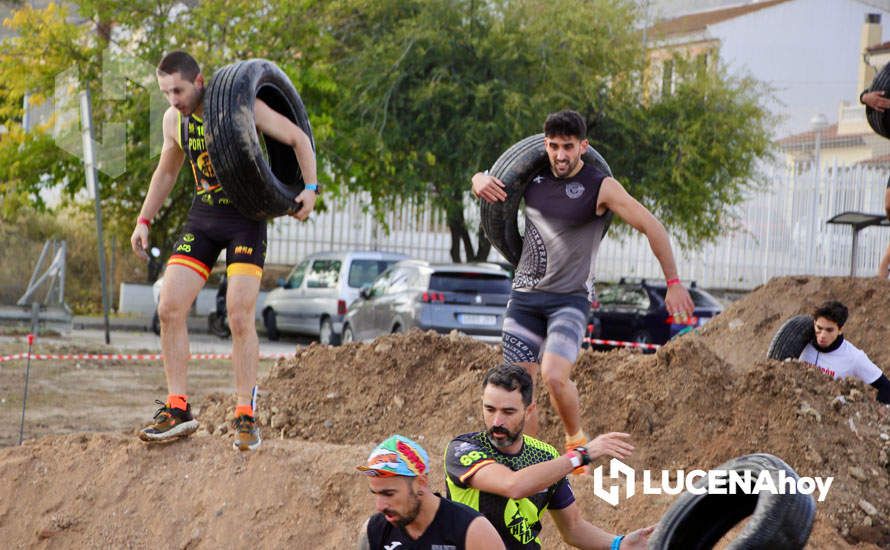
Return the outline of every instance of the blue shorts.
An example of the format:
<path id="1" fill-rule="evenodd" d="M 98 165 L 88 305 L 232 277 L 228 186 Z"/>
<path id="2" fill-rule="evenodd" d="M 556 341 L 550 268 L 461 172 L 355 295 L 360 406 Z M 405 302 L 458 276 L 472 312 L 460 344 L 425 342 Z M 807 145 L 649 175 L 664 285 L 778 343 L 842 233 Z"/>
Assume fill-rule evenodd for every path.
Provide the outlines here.
<path id="1" fill-rule="evenodd" d="M 539 363 L 543 353 L 554 353 L 574 363 L 577 358 L 590 311 L 590 302 L 585 294 L 561 294 L 539 291 L 527 292 L 512 290 L 503 325 L 502 347 L 505 363 L 532 362 Z"/>

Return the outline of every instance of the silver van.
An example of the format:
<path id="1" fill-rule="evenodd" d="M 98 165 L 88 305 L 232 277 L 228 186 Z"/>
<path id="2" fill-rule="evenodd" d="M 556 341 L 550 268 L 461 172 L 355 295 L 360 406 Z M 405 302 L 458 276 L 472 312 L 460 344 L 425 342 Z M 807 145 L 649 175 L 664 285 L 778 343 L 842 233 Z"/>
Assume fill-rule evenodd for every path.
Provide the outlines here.
<path id="1" fill-rule="evenodd" d="M 317 336 L 321 343 L 335 345 L 340 343 L 344 318 L 349 304 L 357 298 L 361 287 L 370 283 L 381 273 L 398 261 L 407 258 L 404 254 L 370 251 L 337 251 L 312 254 L 296 265 L 286 278 L 279 279 L 278 286 L 267 295 L 262 312 L 262 320 L 269 340 L 278 340 L 282 332 Z"/>

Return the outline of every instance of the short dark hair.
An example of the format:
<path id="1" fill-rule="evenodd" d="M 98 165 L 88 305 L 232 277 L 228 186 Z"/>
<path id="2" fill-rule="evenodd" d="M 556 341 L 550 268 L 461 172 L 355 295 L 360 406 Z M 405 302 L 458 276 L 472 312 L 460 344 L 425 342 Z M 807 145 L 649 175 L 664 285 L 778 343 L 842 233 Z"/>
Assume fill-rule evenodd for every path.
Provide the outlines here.
<path id="1" fill-rule="evenodd" d="M 827 301 L 822 304 L 814 311 L 813 316 L 815 320 L 821 317 L 825 318 L 834 322 L 840 327 L 843 327 L 848 318 L 848 308 L 842 303 L 838 301 Z"/>
<path id="2" fill-rule="evenodd" d="M 563 110 L 548 115 L 544 124 L 544 133 L 546 137 L 562 136 L 571 137 L 576 137 L 580 140 L 586 139 L 587 129 L 584 119 L 579 113 L 573 110 Z"/>
<path id="3" fill-rule="evenodd" d="M 157 72 L 171 75 L 178 72 L 183 79 L 193 83 L 200 72 L 200 68 L 196 60 L 189 54 L 183 51 L 174 51 L 165 55 L 157 66 Z"/>
<path id="4" fill-rule="evenodd" d="M 523 404 L 527 407 L 532 403 L 533 383 L 532 378 L 525 369 L 517 365 L 509 364 L 501 364 L 488 370 L 484 377 L 482 385 L 483 389 L 490 384 L 511 391 L 520 391 Z"/>

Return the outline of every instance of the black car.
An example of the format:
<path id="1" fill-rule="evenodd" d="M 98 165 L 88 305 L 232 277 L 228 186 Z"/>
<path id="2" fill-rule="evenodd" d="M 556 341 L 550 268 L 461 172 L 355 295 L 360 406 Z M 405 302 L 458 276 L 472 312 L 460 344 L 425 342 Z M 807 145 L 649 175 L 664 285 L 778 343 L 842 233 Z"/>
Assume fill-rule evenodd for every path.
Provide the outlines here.
<path id="1" fill-rule="evenodd" d="M 658 283 L 642 280 L 631 282 L 622 279 L 618 284 L 597 285 L 597 301 L 591 311 L 591 316 L 588 326 L 588 337 L 597 339 L 662 345 L 675 336 L 692 330 L 701 326 L 724 309 L 716 298 L 693 285 L 688 289 L 695 307 L 693 316 L 682 320 L 676 319 L 668 313 L 665 303 L 666 285 L 662 282 Z"/>

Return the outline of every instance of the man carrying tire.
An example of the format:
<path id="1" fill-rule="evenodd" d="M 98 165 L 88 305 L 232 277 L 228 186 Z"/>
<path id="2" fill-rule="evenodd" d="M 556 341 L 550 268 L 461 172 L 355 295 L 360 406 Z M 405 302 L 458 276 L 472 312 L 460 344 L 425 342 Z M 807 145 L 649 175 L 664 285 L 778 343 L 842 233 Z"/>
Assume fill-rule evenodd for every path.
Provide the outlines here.
<path id="1" fill-rule="evenodd" d="M 366 464 L 356 468 L 367 475 L 371 493 L 375 496 L 376 513 L 367 520 L 360 531 L 358 550 L 409 550 L 413 549 L 490 550 L 504 550 L 499 535 L 487 519 L 468 506 L 448 500 L 433 492 L 428 482 L 429 460 L 426 451 L 417 443 L 401 435 L 393 435 L 375 448 L 369 456 Z"/>
<path id="2" fill-rule="evenodd" d="M 815 334 L 815 339 L 806 345 L 798 360 L 817 367 L 824 373 L 836 379 L 841 379 L 851 376 L 871 385 L 878 390 L 876 400 L 884 404 L 890 404 L 890 381 L 883 373 L 868 357 L 864 352 L 845 340 L 843 333 L 843 327 L 848 317 L 848 308 L 839 301 L 828 301 L 819 306 L 813 314 Z"/>
<path id="3" fill-rule="evenodd" d="M 532 377 L 520 366 L 502 364 L 489 370 L 484 377 L 482 400 L 485 431 L 460 435 L 448 444 L 445 454 L 446 493 L 450 499 L 467 505 L 481 512 L 494 526 L 508 550 L 540 550 L 541 517 L 548 510 L 563 540 L 574 547 L 629 550 L 646 548 L 647 540 L 654 526 L 637 530 L 625 536 L 611 534 L 583 519 L 567 476 L 574 469 L 601 456 L 624 458 L 630 455 L 633 449 L 624 432 L 603 434 L 561 456 L 554 447 L 523 433 L 532 403 Z"/>
<path id="4" fill-rule="evenodd" d="M 860 95 L 860 103 L 878 112 L 883 112 L 890 107 L 890 98 L 884 97 L 884 91 L 879 90 L 873 91 L 866 89 Z M 890 220 L 890 177 L 888 177 L 887 186 L 885 192 L 885 213 Z"/>
<path id="5" fill-rule="evenodd" d="M 220 251 L 226 249 L 228 289 L 226 299 L 228 320 L 232 335 L 232 354 L 237 398 L 234 447 L 239 450 L 255 450 L 261 441 L 254 415 L 252 396 L 258 365 L 258 342 L 255 324 L 255 310 L 266 251 L 266 222 L 248 219 L 237 210 L 224 192 L 215 175 L 204 137 L 204 78 L 196 61 L 188 53 L 177 51 L 166 55 L 157 66 L 158 84 L 170 105 L 163 117 L 163 148 L 131 238 L 131 245 L 136 255 L 146 260 L 150 223 L 172 190 L 183 162 L 187 158 L 195 179 L 196 193 L 183 231 L 167 264 L 158 307 L 161 326 L 161 341 L 168 394 L 155 415 L 154 422 L 139 432 L 144 441 L 164 441 L 189 435 L 199 428 L 188 403 L 187 376 L 189 352 L 187 321 L 189 309 L 203 286 Z M 315 205 L 317 186 L 315 158 L 310 139 L 300 128 L 259 99 L 254 99 L 253 114 L 257 130 L 268 137 L 293 148 L 306 186 L 294 201 L 303 205 L 293 216 L 300 220 L 306 220 Z"/>
<path id="6" fill-rule="evenodd" d="M 587 284 L 610 211 L 647 236 L 652 250 L 660 263 L 667 281 L 666 305 L 670 314 L 681 318 L 692 313 L 694 308 L 690 295 L 680 282 L 668 235 L 662 224 L 643 206 L 626 192 L 621 184 L 581 158 L 588 146 L 585 120 L 575 111 L 566 110 L 549 115 L 544 125 L 544 141 L 550 164 L 533 176 L 525 191 L 525 236 L 503 325 L 503 350 L 505 363 L 519 363 L 526 366 L 533 377 L 538 363 L 553 406 L 564 423 L 567 450 L 584 444 L 588 439 L 581 426 L 578 389 L 570 377 L 585 332 L 591 299 Z M 507 200 L 504 183 L 487 173 L 476 173 L 472 179 L 472 192 L 489 203 Z M 533 435 L 537 433 L 536 413 L 532 410 L 527 431 Z"/>

